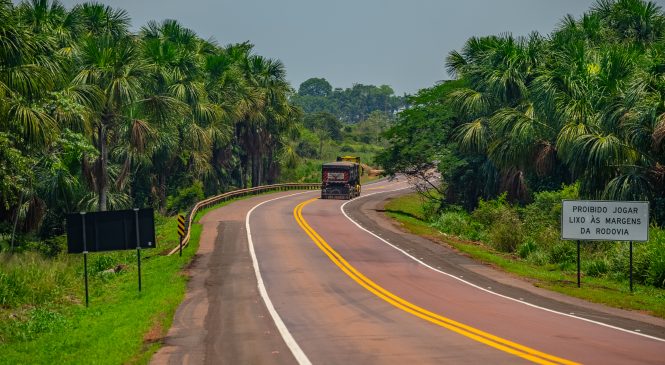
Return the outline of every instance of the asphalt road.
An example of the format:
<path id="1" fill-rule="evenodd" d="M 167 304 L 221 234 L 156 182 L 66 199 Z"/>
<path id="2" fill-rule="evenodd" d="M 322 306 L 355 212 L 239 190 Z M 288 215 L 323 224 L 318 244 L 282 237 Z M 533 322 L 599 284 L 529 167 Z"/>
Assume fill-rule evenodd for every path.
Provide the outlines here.
<path id="1" fill-rule="evenodd" d="M 665 321 L 641 314 L 608 308 L 538 289 L 525 282 L 468 259 L 451 249 L 400 231 L 383 216 L 382 209 L 385 199 L 408 191 L 406 183 L 397 181 L 365 185 L 362 197 L 349 201 L 317 199 L 317 192 L 284 192 L 243 200 L 208 213 L 202 220 L 203 230 L 199 252 L 189 271 L 191 278 L 185 300 L 178 310 L 163 347 L 152 359 L 153 364 L 463 364 L 476 363 L 499 364 L 533 363 L 546 364 L 665 364 Z"/>

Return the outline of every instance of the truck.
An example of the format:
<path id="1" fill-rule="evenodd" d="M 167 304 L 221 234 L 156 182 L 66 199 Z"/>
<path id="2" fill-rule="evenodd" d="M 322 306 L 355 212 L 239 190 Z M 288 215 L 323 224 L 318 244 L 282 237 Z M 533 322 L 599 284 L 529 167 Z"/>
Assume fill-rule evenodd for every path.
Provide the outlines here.
<path id="1" fill-rule="evenodd" d="M 362 168 L 360 164 L 360 158 L 353 156 L 345 156 L 341 157 L 337 157 L 337 161 L 323 164 L 322 167 L 321 199 L 351 199 L 360 195 L 361 189 L 360 178 L 362 174 Z"/>

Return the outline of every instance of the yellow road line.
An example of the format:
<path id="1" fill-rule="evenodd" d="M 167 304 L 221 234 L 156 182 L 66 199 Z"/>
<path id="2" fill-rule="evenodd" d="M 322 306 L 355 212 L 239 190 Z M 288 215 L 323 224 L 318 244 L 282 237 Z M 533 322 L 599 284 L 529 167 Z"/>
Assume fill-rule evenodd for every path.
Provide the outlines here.
<path id="1" fill-rule="evenodd" d="M 300 226 L 320 249 L 345 273 L 356 282 L 380 298 L 396 307 L 425 320 L 492 347 L 539 364 L 559 364 L 574 365 L 578 363 L 561 358 L 518 344 L 429 311 L 403 299 L 386 290 L 359 272 L 351 265 L 320 236 L 306 221 L 302 215 L 302 209 L 308 204 L 316 200 L 316 198 L 302 202 L 294 208 L 294 217 Z"/>

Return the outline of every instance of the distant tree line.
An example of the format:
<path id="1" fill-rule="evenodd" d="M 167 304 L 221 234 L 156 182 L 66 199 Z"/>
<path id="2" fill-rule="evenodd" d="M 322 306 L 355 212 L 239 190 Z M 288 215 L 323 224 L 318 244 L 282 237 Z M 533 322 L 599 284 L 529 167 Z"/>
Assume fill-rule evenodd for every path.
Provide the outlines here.
<path id="1" fill-rule="evenodd" d="M 446 203 L 464 205 L 469 211 L 477 206 L 479 199 L 490 199 L 504 193 L 513 203 L 527 203 L 534 192 L 560 189 L 563 184 L 578 183 L 581 195 L 587 198 L 651 201 L 652 215 L 660 225 L 665 224 L 665 72 L 665 14 L 655 3 L 638 0 L 600 0 L 579 19 L 567 15 L 553 33 L 546 37 L 534 33 L 526 37 L 515 37 L 509 34 L 470 38 L 461 51 L 453 51 L 447 57 L 446 68 L 457 79 L 433 86 L 408 99 L 411 108 L 400 113 L 396 124 L 386 133 L 392 145 L 377 158 L 389 173 L 405 173 L 424 176 L 425 172 L 436 168 L 442 175 L 440 189 Z"/>
<path id="2" fill-rule="evenodd" d="M 204 40 L 174 20 L 147 23 L 136 33 L 129 32 L 130 19 L 126 11 L 95 3 L 85 3 L 68 10 L 57 1 L 41 0 L 24 1 L 17 5 L 7 0 L 0 0 L 0 238 L 5 239 L 16 223 L 18 232 L 37 232 L 46 237 L 61 232 L 65 212 L 116 209 L 138 206 L 152 206 L 163 212 L 184 209 L 205 194 L 213 194 L 233 188 L 276 182 L 303 114 L 289 99 L 292 89 L 285 79 L 285 69 L 280 61 L 254 54 L 250 43 L 221 46 L 210 40 Z"/>
<path id="3" fill-rule="evenodd" d="M 301 84 L 297 94 L 291 96 L 291 101 L 302 108 L 305 113 L 328 112 L 344 122 L 354 124 L 367 119 L 372 112 L 378 111 L 390 116 L 394 115 L 397 111 L 404 107 L 405 97 L 395 96 L 392 88 L 386 85 L 376 86 L 372 85 L 354 84 L 350 89 L 333 88 L 329 82 L 323 78 L 310 78 Z"/>

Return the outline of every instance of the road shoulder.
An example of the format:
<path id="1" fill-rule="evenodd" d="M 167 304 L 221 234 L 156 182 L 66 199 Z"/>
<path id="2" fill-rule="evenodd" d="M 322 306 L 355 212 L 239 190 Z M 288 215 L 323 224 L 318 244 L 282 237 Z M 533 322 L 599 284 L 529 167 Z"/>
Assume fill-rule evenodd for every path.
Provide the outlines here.
<path id="1" fill-rule="evenodd" d="M 253 206 L 275 197 L 289 195 L 292 191 L 259 196 L 237 202 L 209 212 L 199 221 L 203 226 L 199 248 L 195 258 L 186 273 L 190 277 L 185 298 L 175 314 L 173 324 L 165 338 L 164 345 L 151 359 L 151 364 L 230 364 L 259 363 L 292 364 L 295 360 L 278 331 L 259 293 L 247 241 L 245 222 L 246 214 Z"/>

